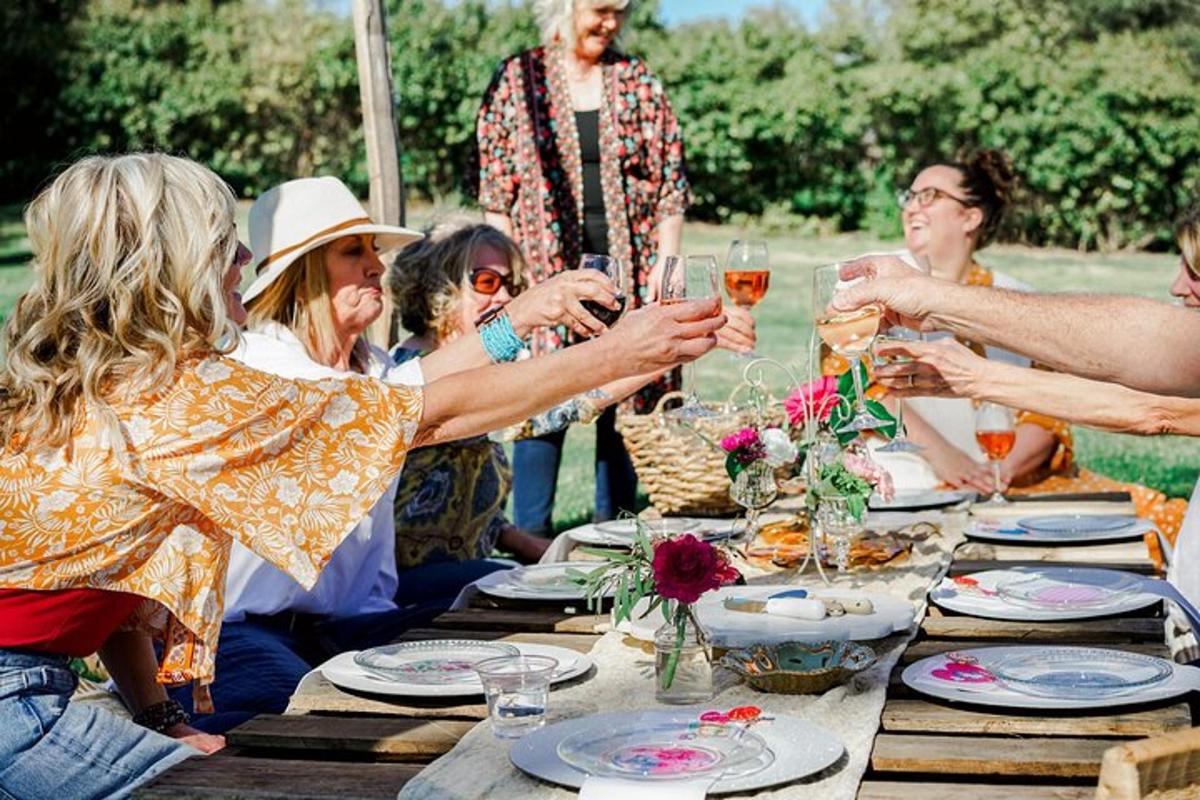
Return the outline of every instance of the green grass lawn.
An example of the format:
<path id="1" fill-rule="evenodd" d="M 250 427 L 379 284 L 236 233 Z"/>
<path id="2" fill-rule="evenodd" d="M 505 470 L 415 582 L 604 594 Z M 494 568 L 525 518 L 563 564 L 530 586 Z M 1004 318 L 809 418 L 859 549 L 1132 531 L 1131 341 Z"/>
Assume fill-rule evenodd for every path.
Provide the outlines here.
<path id="1" fill-rule="evenodd" d="M 866 252 L 898 248 L 899 244 L 857 235 L 811 238 L 776 234 L 764 235 L 732 226 L 688 225 L 685 235 L 685 250 L 692 253 L 712 253 L 722 259 L 731 239 L 750 236 L 769 240 L 773 270 L 770 292 L 755 310 L 760 340 L 758 352 L 794 367 L 802 376 L 806 369 L 811 326 L 811 267 Z M 1135 253 L 1110 255 L 1080 254 L 1070 251 L 998 246 L 986 250 L 980 261 L 1046 291 L 1103 291 L 1163 298 L 1177 267 L 1177 256 Z M 1188 496 L 1200 470 L 1200 443 L 1180 437 L 1140 438 L 1079 429 L 1075 432 L 1079 463 L 1113 477 L 1145 483 L 1173 496 Z M 592 467 L 594 432 L 590 427 L 576 426 L 569 432 L 558 488 L 555 522 L 559 528 L 586 520 L 591 514 L 593 484 Z M 28 284 L 28 244 L 23 231 L 20 206 L 0 206 L 0 317 L 6 317 L 17 297 Z M 742 362 L 720 350 L 699 361 L 696 378 L 703 398 L 723 400 L 739 381 Z M 419 226 L 430 212 L 416 210 L 410 223 Z M 779 395 L 786 391 L 786 380 L 780 375 L 774 384 Z"/>

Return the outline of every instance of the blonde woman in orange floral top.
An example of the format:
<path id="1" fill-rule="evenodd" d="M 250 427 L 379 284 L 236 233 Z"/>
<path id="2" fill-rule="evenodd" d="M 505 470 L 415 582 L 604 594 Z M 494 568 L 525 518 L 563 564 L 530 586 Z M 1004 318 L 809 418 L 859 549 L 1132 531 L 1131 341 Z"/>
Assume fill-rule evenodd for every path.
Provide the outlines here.
<path id="1" fill-rule="evenodd" d="M 244 311 L 236 294 L 244 253 L 236 239 L 234 196 L 216 175 L 191 161 L 158 154 L 86 158 L 67 169 L 32 203 L 26 215 L 35 278 L 5 329 L 7 356 L 0 387 L 0 633 L 0 795 L 67 798 L 122 796 L 183 757 L 220 747 L 222 739 L 196 734 L 167 702 L 161 683 L 197 682 L 197 707 L 204 709 L 222 615 L 224 572 L 234 538 L 310 587 L 340 540 L 358 523 L 400 469 L 409 447 L 448 441 L 505 426 L 607 380 L 670 366 L 712 349 L 722 319 L 711 302 L 655 308 L 629 315 L 610 334 L 553 357 L 465 372 L 430 383 L 423 391 L 358 378 L 300 381 L 268 376 L 229 359 Z M 66 702 L 75 683 L 66 659 L 98 650 L 140 725 Z M 155 668 L 151 637 L 163 640 L 162 662 Z"/>

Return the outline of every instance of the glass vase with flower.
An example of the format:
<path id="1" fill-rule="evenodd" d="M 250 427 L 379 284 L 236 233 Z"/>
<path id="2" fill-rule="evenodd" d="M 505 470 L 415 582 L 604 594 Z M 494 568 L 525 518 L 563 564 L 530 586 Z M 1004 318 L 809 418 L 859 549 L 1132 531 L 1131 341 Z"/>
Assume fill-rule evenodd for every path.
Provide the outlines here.
<path id="1" fill-rule="evenodd" d="M 674 536 L 651 536 L 646 526 L 637 520 L 634 540 L 628 554 L 581 547 L 583 552 L 601 557 L 600 565 L 590 570 L 576 569 L 568 571 L 573 579 L 584 586 L 590 609 L 595 608 L 602 597 L 612 591 L 614 596 L 613 619 L 616 624 L 630 619 L 643 599 L 648 601 L 642 617 L 659 611 L 664 621 L 655 634 L 656 699 L 662 703 L 685 704 L 704 702 L 713 694 L 711 645 L 694 612 L 694 605 L 704 593 L 738 582 L 742 575 L 730 564 L 727 553 L 689 532 Z"/>

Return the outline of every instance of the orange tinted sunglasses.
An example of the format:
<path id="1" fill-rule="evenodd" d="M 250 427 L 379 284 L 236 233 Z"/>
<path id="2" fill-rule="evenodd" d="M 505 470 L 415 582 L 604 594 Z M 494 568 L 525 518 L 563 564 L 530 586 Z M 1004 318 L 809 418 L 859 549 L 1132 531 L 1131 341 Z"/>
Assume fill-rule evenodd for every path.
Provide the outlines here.
<path id="1" fill-rule="evenodd" d="M 487 268 L 472 269 L 469 276 L 470 284 L 473 290 L 481 294 L 489 296 L 494 295 L 499 292 L 502 286 L 508 289 L 509 294 L 515 296 L 517 291 L 510 275 L 506 276 L 494 270 Z"/>

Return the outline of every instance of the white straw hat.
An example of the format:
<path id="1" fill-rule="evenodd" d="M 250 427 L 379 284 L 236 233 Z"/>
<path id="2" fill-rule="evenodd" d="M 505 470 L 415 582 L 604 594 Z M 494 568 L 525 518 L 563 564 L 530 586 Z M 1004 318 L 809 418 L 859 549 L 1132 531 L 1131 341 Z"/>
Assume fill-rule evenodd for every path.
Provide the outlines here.
<path id="1" fill-rule="evenodd" d="M 422 237 L 421 233 L 403 227 L 374 224 L 351 191 L 335 176 L 292 180 L 270 189 L 254 202 L 249 212 L 249 236 L 257 277 L 242 297 L 247 303 L 261 293 L 302 255 L 326 243 L 345 236 L 364 234 L 374 235 L 377 248 L 382 253 L 394 251 Z"/>

